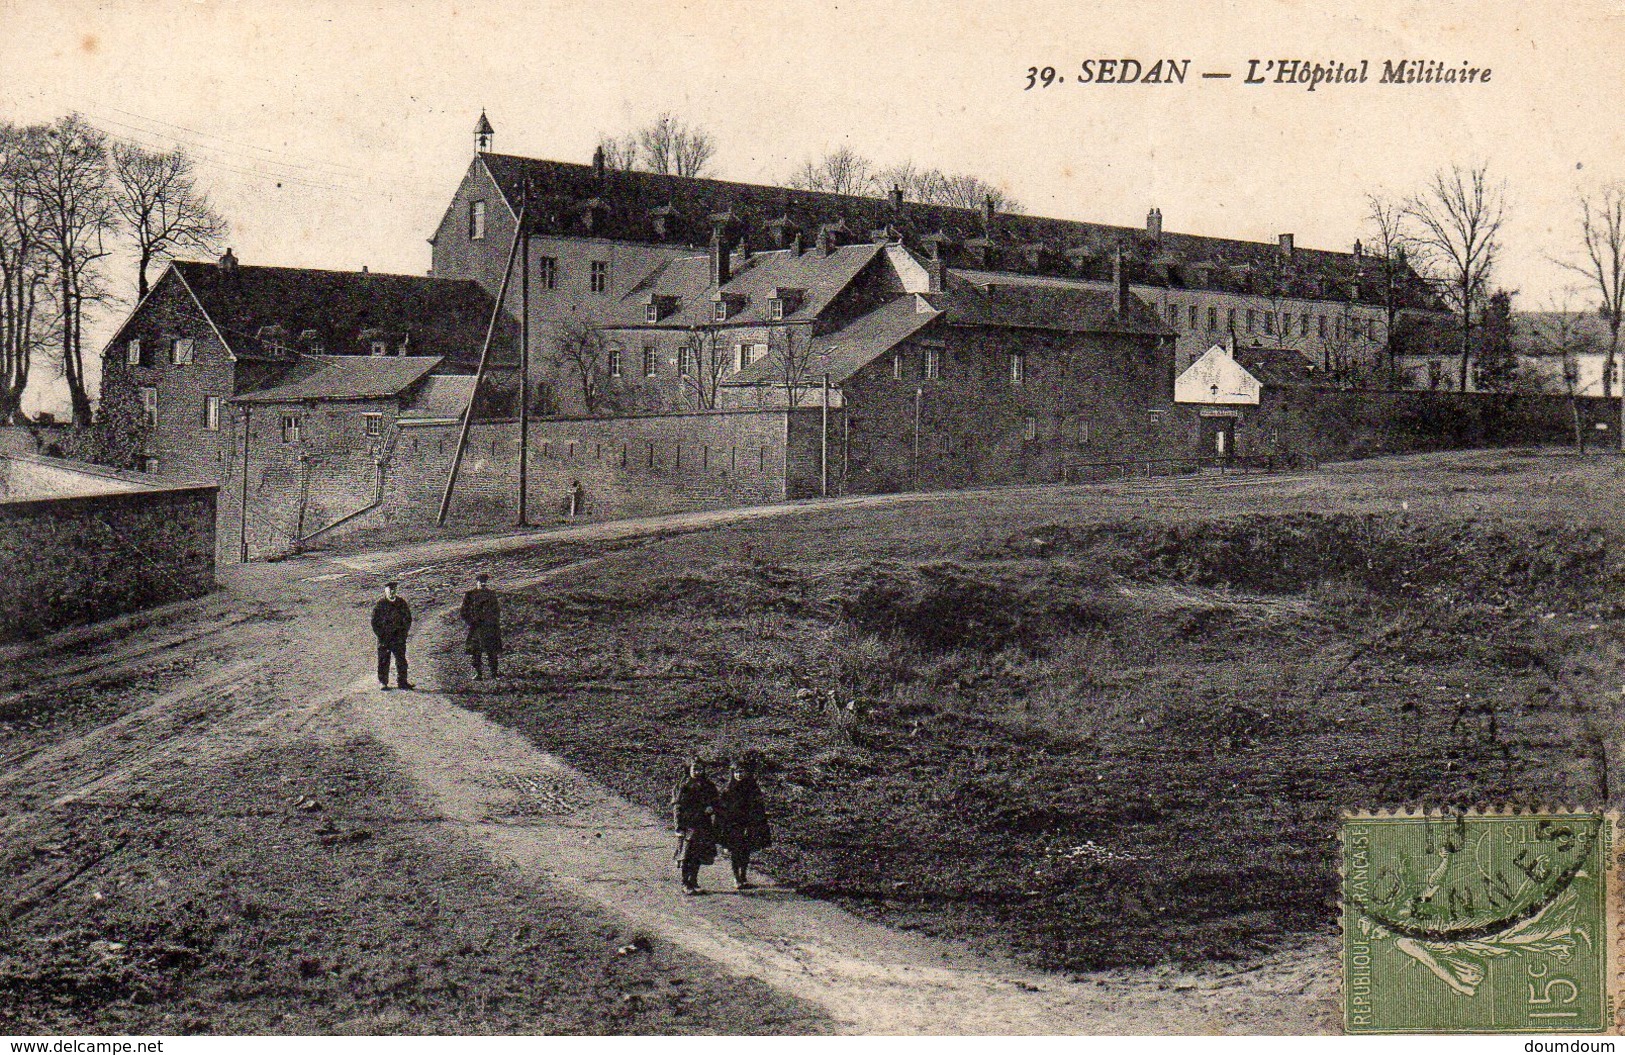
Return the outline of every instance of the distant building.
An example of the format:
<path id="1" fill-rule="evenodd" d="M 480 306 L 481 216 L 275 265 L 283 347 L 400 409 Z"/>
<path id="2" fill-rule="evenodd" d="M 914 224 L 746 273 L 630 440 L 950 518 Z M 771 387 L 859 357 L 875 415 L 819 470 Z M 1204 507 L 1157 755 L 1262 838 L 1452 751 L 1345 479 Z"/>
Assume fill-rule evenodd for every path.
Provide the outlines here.
<path id="1" fill-rule="evenodd" d="M 474 282 L 397 275 L 241 265 L 230 251 L 217 263 L 173 262 L 113 336 L 103 352 L 103 399 L 131 401 L 127 418 L 144 423 L 143 467 L 169 476 L 221 482 L 240 443 L 230 410 L 233 399 L 280 382 L 305 356 L 433 357 L 445 372 L 471 372 L 476 365 L 494 301 Z"/>
<path id="2" fill-rule="evenodd" d="M 506 307 L 518 315 L 522 284 L 528 286 L 532 324 L 540 342 L 563 325 L 625 324 L 628 310 L 668 311 L 636 299 L 656 283 L 684 290 L 675 312 L 693 318 L 761 253 L 877 245 L 891 246 L 894 263 L 908 255 L 917 269 L 932 261 L 971 285 L 1023 286 L 1111 292 L 1119 250 L 1131 289 L 1174 334 L 1174 362 L 1180 369 L 1224 337 L 1294 348 L 1318 363 L 1378 362 L 1384 350 L 1390 306 L 1398 317 L 1447 315 L 1424 282 L 1402 261 L 1298 247 L 1290 234 L 1262 243 L 1165 231 L 1160 210 L 1152 209 L 1142 229 L 907 202 L 899 191 L 880 199 L 609 169 L 600 153 L 589 166 L 491 153 L 493 134 L 483 119 L 476 131 L 476 153 L 431 240 L 435 276 L 473 279 L 494 294 L 499 287 L 528 186 L 530 197 L 530 257 L 510 287 Z M 664 387 L 664 399 L 639 395 L 638 404 L 677 405 L 683 388 L 677 357 L 657 349 L 655 369 L 635 386 L 644 392 Z M 582 413 L 570 369 L 544 354 L 538 365 L 564 413 Z M 773 285 L 756 283 L 747 289 L 736 285 L 737 309 L 766 326 Z"/>

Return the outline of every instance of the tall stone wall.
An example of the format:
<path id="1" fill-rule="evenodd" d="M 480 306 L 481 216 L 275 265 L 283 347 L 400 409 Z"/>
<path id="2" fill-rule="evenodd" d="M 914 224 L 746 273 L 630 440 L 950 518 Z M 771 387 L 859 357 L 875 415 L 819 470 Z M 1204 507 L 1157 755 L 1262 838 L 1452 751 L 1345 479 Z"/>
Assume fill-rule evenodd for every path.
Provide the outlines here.
<path id="1" fill-rule="evenodd" d="M 762 504 L 818 494 L 821 419 L 819 411 L 778 409 L 572 420 L 544 420 L 532 424 L 528 469 L 528 520 L 539 525 L 567 517 L 570 493 L 580 485 L 579 518 L 596 519 Z M 457 423 L 388 419 L 383 446 L 361 443 L 345 419 L 358 416 L 359 406 L 334 412 L 326 441 L 302 448 L 279 442 L 275 414 L 266 414 L 251 438 L 249 560 L 281 556 L 300 548 L 335 544 L 352 535 L 415 537 L 433 529 L 458 438 Z M 506 420 L 472 426 L 447 521 L 452 527 L 502 529 L 517 522 L 518 425 Z M 223 522 L 222 553 L 234 560 L 239 525 Z"/>
<path id="2" fill-rule="evenodd" d="M 214 589 L 215 486 L 187 486 L 122 493 L 0 502 L 0 642 L 26 640 L 51 631 L 202 595 Z"/>

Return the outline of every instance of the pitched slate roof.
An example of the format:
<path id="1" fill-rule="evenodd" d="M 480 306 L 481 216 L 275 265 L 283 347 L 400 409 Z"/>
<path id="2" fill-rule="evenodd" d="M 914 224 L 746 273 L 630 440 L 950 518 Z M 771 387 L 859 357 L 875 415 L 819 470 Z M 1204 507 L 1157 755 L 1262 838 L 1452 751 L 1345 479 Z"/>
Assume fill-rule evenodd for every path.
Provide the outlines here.
<path id="1" fill-rule="evenodd" d="M 1176 335 L 1154 312 L 1135 296 L 1128 296 L 1127 310 L 1120 316 L 1115 310 L 1111 291 L 1054 284 L 973 282 L 950 270 L 945 296 L 939 301 L 946 307 L 948 324 L 967 326 L 997 326 L 1080 332 L 1121 333 L 1160 337 Z"/>
<path id="2" fill-rule="evenodd" d="M 401 419 L 432 419 L 439 420 L 461 418 L 467 405 L 476 380 L 475 375 L 432 375 L 424 379 L 400 414 Z"/>
<path id="3" fill-rule="evenodd" d="M 813 338 L 809 352 L 809 376 L 822 377 L 827 371 L 833 384 L 842 382 L 907 339 L 917 334 L 944 313 L 934 308 L 920 309 L 925 302 L 917 294 L 906 294 L 890 301 L 880 308 L 858 318 L 839 330 Z M 726 385 L 770 384 L 782 380 L 784 355 L 781 347 L 723 380 Z"/>
<path id="4" fill-rule="evenodd" d="M 887 226 L 899 233 L 907 246 L 923 253 L 933 238 L 951 266 L 1110 280 L 1114 250 L 1125 248 L 1130 279 L 1139 284 L 1337 300 L 1380 303 L 1384 262 L 1380 258 L 1297 247 L 1287 256 L 1277 243 L 1163 232 L 1155 237 L 1139 228 L 1012 214 L 996 214 L 988 225 L 981 210 L 905 202 L 900 209 L 883 199 L 639 172 L 597 171 L 591 166 L 489 153 L 478 156 L 516 216 L 527 178 L 536 185 L 537 230 L 557 235 L 582 234 L 647 243 L 699 246 L 710 242 L 712 216 L 730 211 L 753 246 L 777 246 L 776 231 L 799 230 L 810 245 L 823 225 L 843 223 L 851 242 Z M 1402 290 L 1402 306 L 1441 311 L 1442 307 L 1420 278 L 1408 270 Z M 663 212 L 664 235 L 656 234 L 655 212 Z"/>
<path id="5" fill-rule="evenodd" d="M 799 305 L 781 320 L 787 322 L 807 321 L 818 317 L 836 296 L 885 250 L 884 242 L 843 246 L 826 255 L 812 249 L 799 254 L 789 250 L 762 251 L 739 263 L 732 278 L 719 292 L 741 299 L 742 306 L 727 319 L 731 325 L 763 324 L 769 321 L 768 302 L 774 288 L 803 290 Z M 684 256 L 663 263 L 622 297 L 604 325 L 623 328 L 646 326 L 645 308 L 651 295 L 676 297 L 678 309 L 655 324 L 660 327 L 685 328 L 712 324 L 714 305 L 709 256 Z"/>
<path id="6" fill-rule="evenodd" d="M 474 281 L 388 274 L 242 265 L 227 269 L 213 263 L 175 261 L 172 271 L 184 282 L 236 358 L 289 361 L 296 352 L 312 350 L 300 344 L 301 335 L 313 329 L 323 355 L 366 354 L 363 331 L 377 331 L 388 338 L 393 352 L 404 341 L 409 356 L 439 356 L 466 369 L 476 365 L 495 301 Z M 517 324 L 504 316 L 492 351 L 506 360 L 517 346 Z M 266 327 L 281 327 L 288 343 L 279 351 L 260 338 Z"/>
<path id="7" fill-rule="evenodd" d="M 302 356 L 271 386 L 236 397 L 237 403 L 268 403 L 386 399 L 400 397 L 443 362 L 442 357 L 356 356 Z"/>

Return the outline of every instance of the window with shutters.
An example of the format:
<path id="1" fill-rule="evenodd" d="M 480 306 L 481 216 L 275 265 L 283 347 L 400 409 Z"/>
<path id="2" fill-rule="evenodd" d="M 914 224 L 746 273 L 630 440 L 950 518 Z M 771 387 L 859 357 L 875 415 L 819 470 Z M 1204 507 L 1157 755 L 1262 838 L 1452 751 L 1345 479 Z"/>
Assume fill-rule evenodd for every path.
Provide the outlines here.
<path id="1" fill-rule="evenodd" d="M 138 366 L 142 365 L 142 348 L 140 339 L 133 339 L 127 342 L 126 351 L 126 364 L 132 366 Z"/>
<path id="2" fill-rule="evenodd" d="M 203 426 L 206 431 L 220 431 L 221 396 L 205 396 L 204 405 Z"/>
<path id="3" fill-rule="evenodd" d="M 156 387 L 148 386 L 143 386 L 139 389 L 144 423 L 148 428 L 156 428 L 158 424 L 158 392 Z"/>
<path id="4" fill-rule="evenodd" d="M 590 265 L 590 291 L 599 294 L 607 292 L 609 283 L 609 263 L 605 261 L 592 261 Z"/>
<path id="5" fill-rule="evenodd" d="M 170 361 L 172 365 L 187 365 L 193 362 L 195 344 L 192 338 L 176 338 L 171 341 L 170 350 Z"/>
<path id="6" fill-rule="evenodd" d="M 283 443 L 296 443 L 300 442 L 302 426 L 301 416 L 294 414 L 286 414 L 281 416 L 281 435 Z"/>
<path id="7" fill-rule="evenodd" d="M 483 240 L 486 236 L 486 202 L 482 200 L 470 202 L 469 213 L 469 240 Z"/>

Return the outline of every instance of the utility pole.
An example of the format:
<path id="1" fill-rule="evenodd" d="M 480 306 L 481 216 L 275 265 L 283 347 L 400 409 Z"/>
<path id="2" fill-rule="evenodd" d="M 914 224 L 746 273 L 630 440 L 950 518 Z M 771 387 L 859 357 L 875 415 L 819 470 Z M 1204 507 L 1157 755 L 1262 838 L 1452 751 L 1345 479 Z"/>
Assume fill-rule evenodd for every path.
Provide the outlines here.
<path id="1" fill-rule="evenodd" d="M 472 415 L 481 382 L 485 379 L 491 345 L 498 322 L 502 314 L 523 232 L 528 222 L 528 211 L 522 206 L 516 231 L 508 253 L 503 277 L 492 310 L 473 385 L 463 412 L 457 445 L 442 496 L 437 517 L 437 526 L 444 526 L 465 451 L 472 421 Z"/>
<path id="2" fill-rule="evenodd" d="M 829 469 L 828 465 L 829 445 L 830 376 L 827 370 L 822 376 L 822 417 L 821 440 L 821 497 L 827 498 L 829 494 Z"/>
<path id="3" fill-rule="evenodd" d="M 920 428 L 923 394 L 923 387 L 917 387 L 914 400 L 913 433 L 912 484 L 914 490 L 919 490 L 920 434 Z"/>
<path id="4" fill-rule="evenodd" d="M 533 186 L 532 180 L 527 177 L 524 187 L 521 212 L 523 227 L 521 234 L 521 342 L 519 396 L 518 493 L 517 498 L 518 526 L 527 526 L 528 450 L 530 388 L 530 314 L 529 289 L 530 233 L 528 219 Z"/>
<path id="5" fill-rule="evenodd" d="M 249 445 L 250 439 L 251 408 L 246 402 L 243 406 L 243 447 L 241 481 L 239 530 L 240 534 L 240 563 L 248 563 L 249 546 L 246 532 L 248 517 Z"/>

